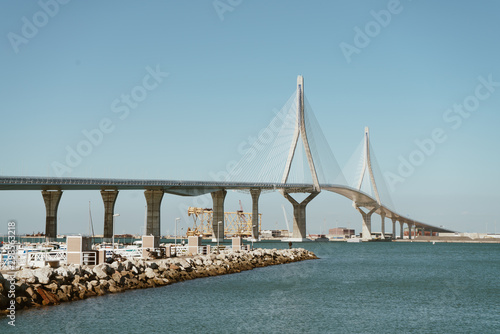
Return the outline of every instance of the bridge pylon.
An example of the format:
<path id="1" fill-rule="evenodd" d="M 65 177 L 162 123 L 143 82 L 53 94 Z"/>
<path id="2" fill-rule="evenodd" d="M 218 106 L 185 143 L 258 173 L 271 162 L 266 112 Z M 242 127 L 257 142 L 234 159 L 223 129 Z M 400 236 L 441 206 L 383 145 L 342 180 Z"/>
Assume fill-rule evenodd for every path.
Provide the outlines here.
<path id="1" fill-rule="evenodd" d="M 353 206 L 359 211 L 362 216 L 363 221 L 362 226 L 362 239 L 366 241 L 372 239 L 371 228 L 371 216 L 379 209 L 382 204 L 374 175 L 370 155 L 370 145 L 369 128 L 365 126 L 364 139 L 364 149 L 362 155 L 362 170 L 359 179 L 357 183 L 356 190 L 361 191 L 366 174 L 369 178 L 369 181 L 375 197 L 375 201 L 368 203 L 361 203 L 353 202 Z M 382 235 L 384 232 L 384 224 L 385 214 L 382 210 L 383 217 L 382 218 Z M 369 211 L 365 212 L 360 207 L 365 207 Z"/>
<path id="2" fill-rule="evenodd" d="M 287 183 L 292 164 L 299 139 L 301 136 L 312 178 L 313 184 L 310 195 L 301 202 L 297 201 L 289 194 L 294 191 L 282 191 L 283 196 L 293 205 L 293 233 L 291 238 L 288 239 L 291 241 L 302 241 L 306 240 L 306 206 L 312 199 L 318 195 L 321 190 L 318 178 L 315 163 L 311 151 L 308 140 L 305 121 L 304 108 L 304 79 L 300 74 L 297 78 L 297 95 L 296 97 L 297 111 L 296 123 L 293 137 L 285 167 L 282 179 L 283 184 Z"/>
<path id="3" fill-rule="evenodd" d="M 365 126 L 364 139 L 363 162 L 362 173 L 361 171 L 360 177 L 357 184 L 357 190 L 360 191 L 363 184 L 364 177 L 368 172 L 371 187 L 372 187 L 376 201 L 377 201 L 378 205 L 382 205 L 380 198 L 379 192 L 376 184 L 374 175 L 370 155 L 370 145 L 369 128 Z"/>
<path id="4" fill-rule="evenodd" d="M 313 182 L 313 192 L 320 192 L 321 190 L 314 161 L 311 152 L 308 140 L 305 122 L 304 107 L 304 79 L 300 74 L 297 78 L 297 94 L 296 98 L 297 108 L 297 113 L 295 129 L 286 164 L 282 179 L 283 184 L 287 183 L 288 178 L 298 142 L 299 137 L 301 136 L 307 159 Z"/>

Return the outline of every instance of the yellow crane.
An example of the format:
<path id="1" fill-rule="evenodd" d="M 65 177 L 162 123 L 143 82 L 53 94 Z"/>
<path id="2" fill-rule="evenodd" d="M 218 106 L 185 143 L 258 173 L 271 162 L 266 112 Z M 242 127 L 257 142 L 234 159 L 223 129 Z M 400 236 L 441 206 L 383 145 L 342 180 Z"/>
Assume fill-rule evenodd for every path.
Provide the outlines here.
<path id="1" fill-rule="evenodd" d="M 224 233 L 225 236 L 237 236 L 248 237 L 252 236 L 252 213 L 244 212 L 240 202 L 240 210 L 233 212 L 224 212 L 224 218 L 225 222 Z M 192 216 L 193 220 L 193 226 L 188 229 L 187 236 L 192 235 L 201 235 L 204 237 L 212 237 L 212 224 L 213 210 L 210 208 L 206 208 L 188 207 L 188 216 Z M 259 213 L 258 228 L 259 234 L 261 229 L 261 224 L 262 214 Z"/>

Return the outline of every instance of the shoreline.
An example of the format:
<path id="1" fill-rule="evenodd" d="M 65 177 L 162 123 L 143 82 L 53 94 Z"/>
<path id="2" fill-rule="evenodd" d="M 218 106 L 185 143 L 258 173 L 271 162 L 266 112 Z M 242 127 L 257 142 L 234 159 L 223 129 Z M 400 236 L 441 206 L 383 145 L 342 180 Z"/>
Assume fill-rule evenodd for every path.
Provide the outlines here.
<path id="1" fill-rule="evenodd" d="M 201 255 L 189 257 L 178 257 L 155 260 L 128 260 L 121 262 L 105 263 L 94 266 L 69 265 L 53 269 L 47 266 L 41 268 L 20 270 L 15 273 L 15 310 L 44 306 L 59 305 L 60 303 L 73 301 L 136 289 L 160 287 L 191 279 L 237 273 L 256 268 L 314 259 L 319 259 L 314 253 L 301 248 L 291 249 L 255 249 L 251 251 L 221 251 L 220 254 Z M 0 273 L 0 314 L 9 314 L 8 307 L 13 299 L 7 298 L 11 283 Z"/>

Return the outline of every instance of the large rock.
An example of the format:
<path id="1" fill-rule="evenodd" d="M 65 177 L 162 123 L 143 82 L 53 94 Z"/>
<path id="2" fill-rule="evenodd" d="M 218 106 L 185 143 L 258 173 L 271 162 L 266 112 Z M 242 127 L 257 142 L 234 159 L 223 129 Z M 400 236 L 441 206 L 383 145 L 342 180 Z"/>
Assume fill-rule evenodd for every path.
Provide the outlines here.
<path id="1" fill-rule="evenodd" d="M 59 287 L 56 283 L 53 283 L 45 285 L 44 289 L 49 290 L 53 293 L 57 293 L 55 292 L 57 291 Z"/>
<path id="2" fill-rule="evenodd" d="M 50 281 L 54 273 L 53 269 L 47 266 L 48 267 L 43 267 L 35 270 L 34 273 L 34 274 L 38 280 L 39 283 L 44 284 L 48 284 Z"/>
<path id="3" fill-rule="evenodd" d="M 189 269 L 191 268 L 191 264 L 185 259 L 182 258 L 178 259 L 178 260 L 176 264 L 182 269 L 187 270 L 185 269 Z"/>
<path id="4" fill-rule="evenodd" d="M 146 268 L 145 273 L 146 277 L 148 278 L 152 278 L 156 277 L 156 274 L 152 268 Z"/>
<path id="5" fill-rule="evenodd" d="M 66 267 L 66 268 L 69 274 L 73 276 L 77 274 L 80 275 L 81 273 L 81 265 L 76 264 L 72 264 Z"/>
<path id="6" fill-rule="evenodd" d="M 123 262 L 115 261 L 109 266 L 112 268 L 117 271 L 121 271 L 124 270 L 124 265 L 121 263 Z"/>
<path id="7" fill-rule="evenodd" d="M 45 305 L 58 304 L 59 302 L 59 298 L 51 292 L 45 290 L 41 288 L 39 288 L 38 287 L 37 292 L 42 298 L 43 299 L 42 304 Z"/>
<path id="8" fill-rule="evenodd" d="M 61 276 L 65 278 L 69 278 L 73 277 L 74 273 L 72 271 L 68 270 L 68 267 L 60 267 L 56 269 L 55 270 L 55 274 L 59 276 Z"/>
<path id="9" fill-rule="evenodd" d="M 124 268 L 125 269 L 121 269 L 123 270 L 130 271 L 134 266 L 135 268 L 135 264 L 132 261 L 128 260 L 127 260 L 122 263 L 122 264 Z"/>
<path id="10" fill-rule="evenodd" d="M 119 284 L 122 284 L 124 280 L 124 279 L 120 273 L 118 272 L 116 272 L 111 276 L 114 281 Z"/>
<path id="11" fill-rule="evenodd" d="M 149 268 L 154 269 L 158 269 L 158 264 L 154 262 L 152 262 L 148 264 Z"/>
<path id="12" fill-rule="evenodd" d="M 102 263 L 102 264 L 97 265 L 93 268 L 93 272 L 98 278 L 103 279 L 109 276 L 110 276 L 114 273 L 114 269 L 107 264 L 106 263 Z"/>
<path id="13" fill-rule="evenodd" d="M 21 270 L 15 273 L 16 280 L 24 280 L 26 283 L 31 284 L 36 283 L 37 278 L 36 277 L 33 270 Z"/>

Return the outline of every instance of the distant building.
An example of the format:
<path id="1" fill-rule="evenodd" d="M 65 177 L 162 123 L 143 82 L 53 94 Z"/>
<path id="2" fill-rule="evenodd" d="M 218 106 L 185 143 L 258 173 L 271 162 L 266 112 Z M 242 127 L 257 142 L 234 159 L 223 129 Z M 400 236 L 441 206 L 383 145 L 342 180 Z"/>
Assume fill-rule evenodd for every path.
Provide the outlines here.
<path id="1" fill-rule="evenodd" d="M 340 239 L 349 238 L 353 235 L 355 235 L 355 231 L 354 229 L 350 229 L 343 227 L 338 227 L 340 228 L 335 228 L 329 229 L 329 234 L 327 235 L 331 238 L 336 239 Z"/>
<path id="2" fill-rule="evenodd" d="M 265 239 L 268 238 L 285 238 L 289 236 L 289 232 L 286 230 L 262 230 L 260 233 L 261 238 Z"/>

